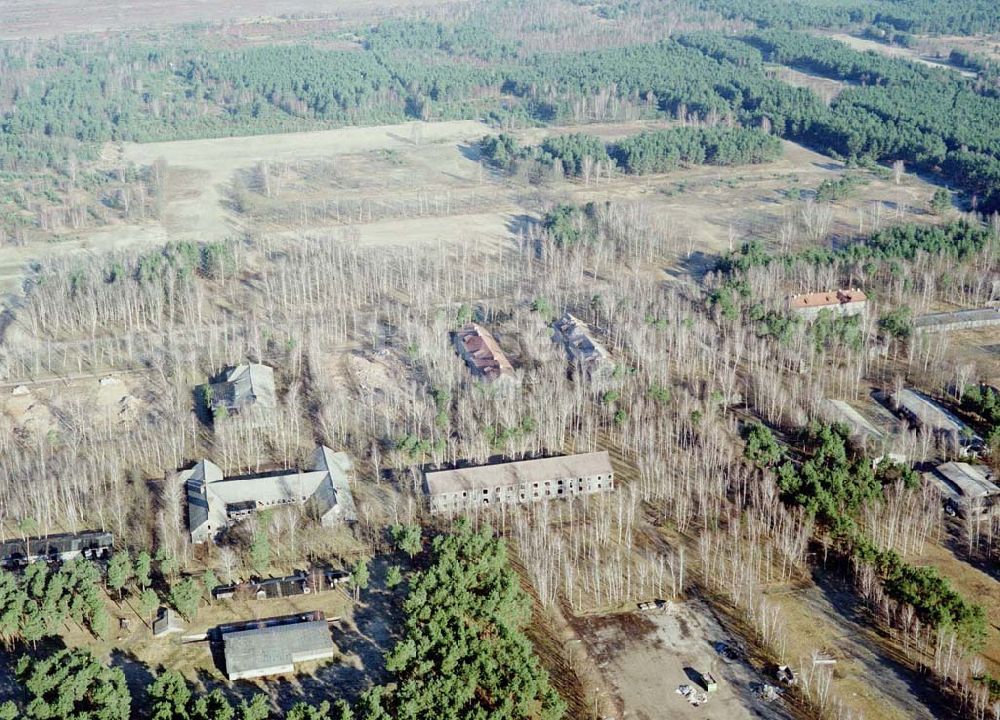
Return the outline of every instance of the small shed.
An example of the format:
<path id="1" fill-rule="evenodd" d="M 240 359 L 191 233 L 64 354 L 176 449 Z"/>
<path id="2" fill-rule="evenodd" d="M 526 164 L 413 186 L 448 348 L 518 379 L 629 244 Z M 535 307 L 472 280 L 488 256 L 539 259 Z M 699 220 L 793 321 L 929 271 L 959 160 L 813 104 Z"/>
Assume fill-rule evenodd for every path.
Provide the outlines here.
<path id="1" fill-rule="evenodd" d="M 171 608 L 166 607 L 162 607 L 159 612 L 156 619 L 153 624 L 153 637 L 160 637 L 174 633 L 182 632 L 184 628 L 177 615 Z"/>

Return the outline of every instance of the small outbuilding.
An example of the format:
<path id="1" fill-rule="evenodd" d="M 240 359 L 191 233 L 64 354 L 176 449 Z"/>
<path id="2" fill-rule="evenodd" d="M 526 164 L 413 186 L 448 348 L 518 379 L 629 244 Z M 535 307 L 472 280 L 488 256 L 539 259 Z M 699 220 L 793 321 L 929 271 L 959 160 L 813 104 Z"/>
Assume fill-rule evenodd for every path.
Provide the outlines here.
<path id="1" fill-rule="evenodd" d="M 159 637 L 183 631 L 184 627 L 175 611 L 167 607 L 162 607 L 159 612 L 157 617 L 153 624 L 153 637 Z"/>

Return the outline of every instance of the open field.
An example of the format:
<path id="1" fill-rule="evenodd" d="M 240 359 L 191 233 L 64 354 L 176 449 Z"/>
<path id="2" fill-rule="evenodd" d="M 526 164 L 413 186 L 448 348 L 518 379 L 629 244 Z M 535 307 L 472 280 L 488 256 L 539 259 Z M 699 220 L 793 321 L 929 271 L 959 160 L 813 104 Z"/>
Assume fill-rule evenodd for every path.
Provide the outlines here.
<path id="1" fill-rule="evenodd" d="M 782 65 L 773 66 L 774 76 L 791 86 L 806 88 L 811 90 L 828 103 L 835 99 L 850 83 L 813 74 Z"/>
<path id="2" fill-rule="evenodd" d="M 1000 327 L 983 327 L 981 328 L 952 331 L 945 334 L 944 340 L 955 355 L 965 362 L 973 364 L 979 374 L 991 385 L 1000 386 Z"/>
<path id="3" fill-rule="evenodd" d="M 321 3 L 317 0 L 287 0 L 265 1 L 225 0 L 209 3 L 193 0 L 165 3 L 154 0 L 113 0 L 106 2 L 91 0 L 73 0 L 66 2 L 55 0 L 3 0 L 0 4 L 0 38 L 47 37 L 68 33 L 101 32 L 172 25 L 180 23 L 233 22 L 250 25 L 260 24 L 266 26 L 280 23 L 286 16 L 331 16 L 344 25 L 394 15 L 398 13 L 433 9 L 441 4 L 430 0 L 357 0 Z M 463 0 L 455 0 L 449 5 L 461 5 Z"/>
<path id="4" fill-rule="evenodd" d="M 905 59 L 932 67 L 951 70 L 957 72 L 966 77 L 975 77 L 976 73 L 952 66 L 947 60 L 929 56 L 921 53 L 919 49 L 909 48 L 894 45 L 890 45 L 844 33 L 835 33 L 830 36 L 858 51 L 873 51 L 889 57 Z"/>
<path id="5" fill-rule="evenodd" d="M 6 292 L 17 290 L 28 262 L 53 252 L 94 252 L 182 240 L 215 241 L 247 232 L 334 235 L 349 227 L 351 236 L 364 243 L 412 244 L 454 240 L 493 243 L 515 237 L 526 222 L 553 203 L 616 200 L 641 202 L 688 240 L 688 252 L 719 252 L 752 235 L 776 240 L 783 225 L 815 221 L 838 237 L 868 231 L 875 224 L 922 212 L 934 187 L 912 174 L 898 186 L 873 174 L 848 197 L 826 206 L 819 214 L 802 203 L 821 182 L 851 173 L 840 163 L 789 141 L 778 162 L 742 168 L 697 167 L 642 177 L 619 175 L 587 185 L 578 180 L 549 178 L 534 187 L 502 177 L 480 164 L 475 141 L 491 131 L 487 125 L 469 120 L 353 128 L 279 135 L 107 146 L 104 161 L 112 165 L 123 160 L 144 166 L 165 159 L 168 168 L 167 199 L 160 219 L 134 223 L 118 223 L 88 230 L 60 232 L 46 240 L 4 250 L 0 271 L 0 283 Z M 557 134 L 584 132 L 612 140 L 663 125 L 640 122 L 533 129 L 515 133 L 521 142 L 531 144 Z M 233 182 L 240 178 L 251 206 L 249 212 L 234 211 Z M 270 185 L 265 194 L 260 175 L 266 165 Z"/>
<path id="6" fill-rule="evenodd" d="M 946 35 L 929 39 L 934 43 L 940 43 L 944 48 L 953 49 L 960 49 L 1000 61 L 1000 36 L 987 36 L 975 37 Z"/>
<path id="7" fill-rule="evenodd" d="M 732 641 L 707 608 L 697 600 L 675 604 L 667 611 L 655 611 L 644 614 L 632 612 L 601 616 L 584 616 L 574 622 L 585 645 L 613 687 L 619 717 L 628 720 L 655 720 L 659 718 L 708 718 L 732 720 L 748 720 L 752 718 L 783 719 L 791 717 L 780 700 L 765 702 L 754 696 L 753 689 L 757 684 L 771 681 L 740 660 L 724 661 L 715 645 Z M 719 690 L 708 695 L 708 703 L 696 707 L 676 691 L 679 686 L 688 685 L 700 691 L 700 673 L 712 673 L 718 681 Z"/>
<path id="8" fill-rule="evenodd" d="M 798 667 L 808 666 L 813 651 L 828 653 L 836 662 L 832 677 L 832 687 L 835 695 L 848 709 L 866 717 L 888 720 L 932 720 L 943 717 L 932 693 L 923 691 L 916 676 L 901 660 L 880 646 L 878 636 L 869 628 L 854 591 L 835 580 L 825 577 L 818 571 L 813 578 L 819 583 L 800 586 L 776 586 L 765 591 L 766 599 L 780 609 L 782 621 L 787 628 L 789 643 L 786 654 Z"/>

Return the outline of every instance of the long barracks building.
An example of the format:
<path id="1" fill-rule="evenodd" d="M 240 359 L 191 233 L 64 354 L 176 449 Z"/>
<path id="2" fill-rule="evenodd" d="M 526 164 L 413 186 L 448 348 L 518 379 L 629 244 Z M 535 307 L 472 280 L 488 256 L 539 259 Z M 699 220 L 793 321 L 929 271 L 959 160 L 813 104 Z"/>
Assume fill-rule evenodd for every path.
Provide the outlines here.
<path id="1" fill-rule="evenodd" d="M 593 493 L 610 492 L 614 489 L 614 474 L 607 451 L 597 452 L 454 469 L 425 472 L 425 480 L 432 513 L 467 510 L 475 507 L 529 503 Z"/>

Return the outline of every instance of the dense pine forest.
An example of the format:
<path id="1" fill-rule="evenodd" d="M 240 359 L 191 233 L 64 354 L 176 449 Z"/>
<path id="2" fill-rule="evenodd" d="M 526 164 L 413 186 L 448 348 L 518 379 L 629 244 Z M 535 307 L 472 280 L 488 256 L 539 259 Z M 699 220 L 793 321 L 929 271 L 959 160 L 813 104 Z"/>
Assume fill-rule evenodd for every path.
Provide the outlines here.
<path id="1" fill-rule="evenodd" d="M 938 175 L 964 192 L 967 205 L 988 213 L 1000 209 L 1000 96 L 994 74 L 969 79 L 951 71 L 853 50 L 840 42 L 785 28 L 858 26 L 876 20 L 915 30 L 956 33 L 989 28 L 992 16 L 984 4 L 971 2 L 945 17 L 930 2 L 909 12 L 923 20 L 918 26 L 877 6 L 854 8 L 832 3 L 782 5 L 785 23 L 772 19 L 779 6 L 718 2 L 702 8 L 754 21 L 765 30 L 688 32 L 654 43 L 555 53 L 534 51 L 475 20 L 451 26 L 425 21 L 394 21 L 350 34 L 352 49 L 323 49 L 318 43 L 227 48 L 196 32 L 175 31 L 160 37 L 70 37 L 51 42 L 13 42 L 0 46 L 0 169 L 8 179 L 54 174 L 2 199 L 5 226 L 33 221 L 25 210 L 31 195 L 59 194 L 68 180 L 100 189 L 110 179 L 77 170 L 105 141 L 149 141 L 252 134 L 419 119 L 484 118 L 502 127 L 647 117 L 759 128 L 849 161 L 890 164 L 899 160 Z M 787 66 L 845 83 L 845 88 L 827 105 L 809 89 L 787 85 L 773 75 L 774 66 Z"/>

